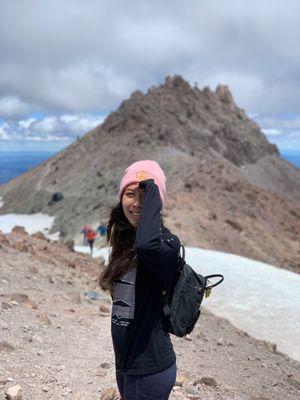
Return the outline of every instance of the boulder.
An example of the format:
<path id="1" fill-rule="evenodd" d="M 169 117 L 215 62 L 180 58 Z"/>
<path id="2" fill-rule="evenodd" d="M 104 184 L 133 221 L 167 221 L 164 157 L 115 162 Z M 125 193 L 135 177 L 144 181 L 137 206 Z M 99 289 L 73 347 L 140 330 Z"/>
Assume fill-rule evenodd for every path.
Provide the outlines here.
<path id="1" fill-rule="evenodd" d="M 20 235 L 24 236 L 28 236 L 28 234 L 26 230 L 25 231 L 25 227 L 21 226 L 14 226 L 12 230 L 11 231 L 12 234 Z"/>
<path id="2" fill-rule="evenodd" d="M 5 393 L 6 397 L 7 400 L 22 400 L 22 389 L 20 385 L 15 385 L 7 389 Z"/>
<path id="3" fill-rule="evenodd" d="M 44 234 L 40 231 L 37 232 L 31 235 L 32 237 L 38 239 L 43 240 L 47 240 Z"/>

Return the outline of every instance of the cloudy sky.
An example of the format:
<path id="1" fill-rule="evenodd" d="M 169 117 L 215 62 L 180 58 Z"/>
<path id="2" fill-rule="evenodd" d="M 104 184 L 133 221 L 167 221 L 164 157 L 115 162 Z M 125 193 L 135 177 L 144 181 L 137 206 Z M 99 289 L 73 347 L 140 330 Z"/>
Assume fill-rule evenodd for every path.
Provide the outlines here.
<path id="1" fill-rule="evenodd" d="M 209 85 L 214 89 L 218 83 L 229 85 L 236 101 L 259 124 L 270 140 L 284 150 L 300 149 L 300 0 L 175 0 L 46 0 L 2 0 L 0 4 L 0 149 L 17 148 L 62 148 L 103 121 L 104 117 L 113 110 L 136 89 L 146 91 L 150 86 L 163 83 L 166 75 L 180 74 L 192 84 L 197 82 L 199 88 Z"/>

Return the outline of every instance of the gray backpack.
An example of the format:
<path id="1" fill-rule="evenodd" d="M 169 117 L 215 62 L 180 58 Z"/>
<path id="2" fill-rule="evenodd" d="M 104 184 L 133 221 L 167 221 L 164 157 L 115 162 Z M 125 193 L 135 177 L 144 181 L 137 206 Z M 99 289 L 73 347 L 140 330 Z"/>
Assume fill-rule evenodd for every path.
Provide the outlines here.
<path id="1" fill-rule="evenodd" d="M 221 283 L 224 279 L 223 275 L 218 274 L 203 276 L 195 272 L 192 267 L 185 263 L 185 250 L 183 246 L 181 246 L 182 252 L 181 260 L 178 267 L 177 272 L 173 286 L 170 291 L 163 291 L 162 297 L 163 305 L 164 326 L 167 332 L 175 335 L 179 337 L 182 337 L 190 333 L 193 329 L 200 315 L 201 311 L 200 309 L 203 298 L 209 296 L 212 288 Z M 211 280 L 216 278 L 218 280 L 214 283 L 210 283 Z"/>

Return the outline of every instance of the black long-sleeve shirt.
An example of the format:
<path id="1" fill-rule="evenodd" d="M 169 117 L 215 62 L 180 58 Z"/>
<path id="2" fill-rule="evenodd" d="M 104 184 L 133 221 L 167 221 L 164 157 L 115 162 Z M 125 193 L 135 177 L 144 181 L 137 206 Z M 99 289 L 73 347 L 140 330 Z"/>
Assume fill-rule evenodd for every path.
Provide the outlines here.
<path id="1" fill-rule="evenodd" d="M 113 301 L 112 318 L 112 336 L 115 353 L 116 369 L 128 374 L 143 374 L 160 372 L 173 364 L 175 360 L 175 355 L 169 335 L 163 328 L 162 319 L 161 293 L 163 288 L 168 289 L 172 284 L 178 264 L 180 245 L 179 239 L 162 226 L 162 205 L 157 185 L 151 179 L 140 183 L 145 192 L 141 218 L 137 228 L 134 248 L 138 259 L 138 267 L 129 271 L 114 284 L 112 294 Z"/>

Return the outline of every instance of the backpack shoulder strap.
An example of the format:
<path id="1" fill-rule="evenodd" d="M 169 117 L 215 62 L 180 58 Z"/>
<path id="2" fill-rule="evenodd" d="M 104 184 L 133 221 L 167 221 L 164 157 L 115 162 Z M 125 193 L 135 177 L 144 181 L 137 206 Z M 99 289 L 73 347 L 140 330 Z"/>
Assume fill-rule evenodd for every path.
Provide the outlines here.
<path id="1" fill-rule="evenodd" d="M 180 259 L 176 272 L 173 285 L 170 290 L 163 290 L 162 295 L 163 313 L 165 317 L 169 317 L 170 315 L 170 306 L 169 306 L 172 294 L 173 294 L 174 286 L 175 286 L 179 276 L 185 263 L 185 249 L 183 245 L 180 245 Z"/>

